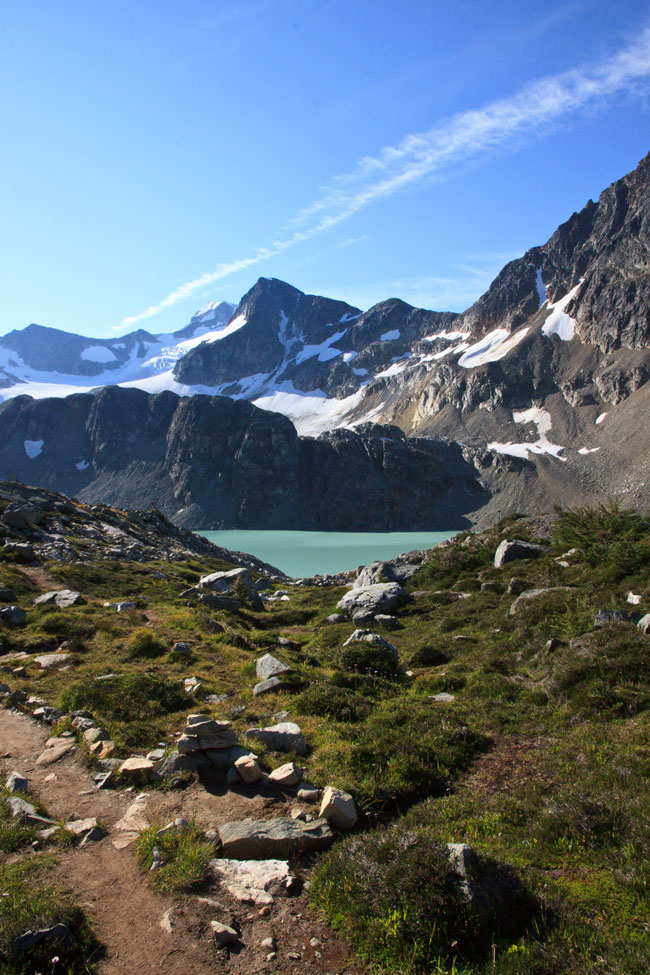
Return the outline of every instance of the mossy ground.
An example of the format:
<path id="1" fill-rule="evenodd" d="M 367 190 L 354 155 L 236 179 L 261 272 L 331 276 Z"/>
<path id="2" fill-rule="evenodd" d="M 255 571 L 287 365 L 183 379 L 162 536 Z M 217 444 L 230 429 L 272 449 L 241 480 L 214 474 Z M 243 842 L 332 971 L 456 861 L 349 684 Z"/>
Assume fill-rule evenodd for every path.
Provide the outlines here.
<path id="1" fill-rule="evenodd" d="M 458 936 L 447 939 L 433 912 L 412 930 L 388 899 L 373 928 L 392 932 L 394 952 L 360 936 L 358 920 L 367 908 L 352 887 L 344 905 L 332 893 L 345 880 L 334 854 L 323 859 L 316 886 L 319 905 L 372 961 L 391 971 L 530 973 L 641 973 L 650 970 L 650 902 L 647 891 L 650 830 L 650 662 L 650 640 L 629 623 L 592 631 L 599 609 L 631 609 L 626 594 L 639 593 L 644 613 L 650 606 L 649 522 L 610 508 L 561 516 L 544 556 L 493 568 L 494 551 L 502 537 L 527 537 L 531 523 L 514 518 L 479 536 L 466 534 L 435 550 L 408 584 L 414 598 L 399 612 L 402 630 L 376 630 L 398 648 L 398 670 L 359 665 L 340 652 L 352 627 L 325 623 L 345 589 L 293 589 L 290 603 L 269 604 L 265 612 L 224 613 L 180 598 L 180 592 L 216 563 L 49 565 L 57 580 L 84 593 L 87 605 L 65 610 L 32 610 L 26 627 L 1 631 L 6 650 L 47 651 L 68 642 L 70 669 L 44 672 L 27 659 L 27 678 L 8 682 L 66 707 L 89 707 L 124 752 L 141 752 L 179 731 L 189 710 L 207 710 L 216 718 L 229 718 L 242 739 L 248 727 L 270 722 L 273 714 L 286 708 L 310 742 L 309 777 L 318 784 L 335 784 L 353 793 L 364 816 L 354 844 L 372 827 L 387 830 L 385 838 L 426 835 L 431 843 L 468 842 L 482 855 L 511 867 L 542 914 L 517 939 L 496 931 L 483 953 L 472 953 Z M 295 669 L 295 685 L 289 690 L 254 699 L 255 658 L 275 647 L 278 633 L 292 639 L 300 650 L 274 650 Z M 12 586 L 25 607 L 38 591 L 16 567 L 0 563 L 0 586 Z M 206 707 L 185 695 L 181 679 L 195 675 L 221 701 Z M 518 578 L 520 589 L 552 589 L 511 614 L 510 577 Z M 133 599 L 137 608 L 123 614 L 103 607 L 103 600 Z M 168 656 L 177 640 L 190 644 L 191 661 Z M 288 760 L 257 749 L 267 767 Z M 435 700 L 442 691 L 454 695 L 454 701 Z"/>

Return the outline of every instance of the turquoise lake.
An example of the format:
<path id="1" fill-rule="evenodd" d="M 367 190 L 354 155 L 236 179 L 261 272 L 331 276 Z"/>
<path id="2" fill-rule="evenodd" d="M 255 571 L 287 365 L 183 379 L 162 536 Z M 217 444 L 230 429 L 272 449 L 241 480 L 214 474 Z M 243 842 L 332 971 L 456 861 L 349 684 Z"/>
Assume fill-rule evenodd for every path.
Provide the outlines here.
<path id="1" fill-rule="evenodd" d="M 217 545 L 233 550 L 251 554 L 279 568 L 289 576 L 296 578 L 349 570 L 376 560 L 386 560 L 412 550 L 429 548 L 453 536 L 457 532 L 421 532 L 359 533 L 291 531 L 224 530 L 197 532 Z"/>

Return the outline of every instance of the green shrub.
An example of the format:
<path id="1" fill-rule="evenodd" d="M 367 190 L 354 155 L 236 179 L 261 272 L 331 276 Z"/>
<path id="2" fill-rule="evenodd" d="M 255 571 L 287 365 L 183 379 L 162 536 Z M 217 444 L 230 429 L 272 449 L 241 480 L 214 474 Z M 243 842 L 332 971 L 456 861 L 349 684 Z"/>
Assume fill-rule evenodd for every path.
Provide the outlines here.
<path id="1" fill-rule="evenodd" d="M 598 577 L 603 581 L 617 581 L 650 564 L 650 518 L 633 511 L 623 509 L 615 502 L 593 508 L 581 508 L 573 510 L 556 509 L 558 516 L 553 526 L 553 536 L 555 544 L 560 550 L 578 548 L 586 565 L 598 570 Z"/>
<path id="2" fill-rule="evenodd" d="M 522 886 L 511 869 L 494 861 L 480 858 L 478 876 L 470 879 L 480 885 L 480 907 L 472 908 L 465 897 L 458 879 L 451 869 L 446 847 L 425 830 L 409 830 L 398 826 L 348 838 L 332 849 L 317 867 L 312 888 L 312 898 L 337 928 L 345 933 L 371 962 L 391 972 L 439 972 L 458 961 L 489 959 L 495 944 L 508 944 L 521 937 L 540 915 L 535 900 Z"/>
<path id="3" fill-rule="evenodd" d="M 150 874 L 153 885 L 161 892 L 178 892 L 188 890 L 201 884 L 207 879 L 209 862 L 214 856 L 213 845 L 207 841 L 195 823 L 191 823 L 186 830 L 173 830 L 158 837 L 157 833 L 160 827 L 154 824 L 140 834 L 137 844 L 137 861 L 143 869 L 149 871 L 154 861 L 154 848 L 159 849 L 161 865 Z"/>
<path id="4" fill-rule="evenodd" d="M 161 641 L 157 639 L 151 630 L 143 627 L 135 630 L 131 635 L 127 644 L 127 648 L 128 656 L 133 659 L 140 658 L 154 658 L 160 656 L 166 652 L 167 648 Z"/>
<path id="5" fill-rule="evenodd" d="M 361 695 L 355 693 L 348 688 L 340 687 L 330 683 L 313 684 L 296 699 L 296 706 L 299 711 L 305 714 L 327 717 L 332 720 L 352 723 L 360 721 L 366 718 L 371 709 L 372 704 Z"/>
<path id="6" fill-rule="evenodd" d="M 60 959 L 56 970 L 71 975 L 81 975 L 90 971 L 92 962 L 98 953 L 99 945 L 81 908 L 74 905 L 68 896 L 51 885 L 42 883 L 41 874 L 48 867 L 54 866 L 51 858 L 41 857 L 20 862 L 0 864 L 0 890 L 2 894 L 0 905 L 0 969 L 4 975 L 31 975 L 53 971 L 52 958 L 57 955 Z M 19 958 L 13 958 L 12 946 L 16 938 L 27 931 L 50 927 L 57 923 L 63 923 L 71 932 L 73 940 L 69 947 L 59 943 L 45 942 Z"/>
<path id="7" fill-rule="evenodd" d="M 363 674 L 374 674 L 386 678 L 397 675 L 398 671 L 398 665 L 393 656 L 385 648 L 364 642 L 355 642 L 343 648 L 338 657 L 340 666 L 345 670 Z"/>
<path id="8" fill-rule="evenodd" d="M 138 746 L 157 740 L 162 731 L 156 723 L 156 719 L 168 714 L 189 709 L 192 703 L 179 682 L 148 674 L 125 674 L 101 680 L 90 677 L 74 683 L 64 690 L 59 699 L 58 705 L 65 713 L 78 709 L 89 709 L 100 722 L 108 724 L 113 738 L 118 745 Z"/>

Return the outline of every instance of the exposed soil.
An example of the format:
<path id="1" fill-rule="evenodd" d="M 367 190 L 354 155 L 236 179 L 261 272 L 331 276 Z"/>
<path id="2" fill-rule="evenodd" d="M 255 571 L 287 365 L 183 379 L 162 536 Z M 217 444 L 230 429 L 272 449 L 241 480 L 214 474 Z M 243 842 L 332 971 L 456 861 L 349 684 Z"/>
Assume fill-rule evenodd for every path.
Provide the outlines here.
<path id="1" fill-rule="evenodd" d="M 90 774 L 74 752 L 48 767 L 36 766 L 36 759 L 43 750 L 48 733 L 33 720 L 17 712 L 0 710 L 0 770 L 3 778 L 14 769 L 28 776 L 32 793 L 40 799 L 54 819 L 97 817 L 109 832 L 101 841 L 58 853 L 57 881 L 69 887 L 76 901 L 87 911 L 105 951 L 96 968 L 98 975 L 142 975 L 163 969 L 167 975 L 204 975 L 225 972 L 248 975 L 255 973 L 317 973 L 321 975 L 358 975 L 360 967 L 348 960 L 344 944 L 310 911 L 305 891 L 296 896 L 276 896 L 269 915 L 262 909 L 241 904 L 216 884 L 180 899 L 155 893 L 136 864 L 132 846 L 118 851 L 112 844 L 113 827 L 136 796 L 136 790 L 116 791 L 95 789 Z M 272 790 L 265 794 L 242 787 L 241 791 L 228 790 L 223 779 L 214 775 L 181 791 L 148 793 L 147 812 L 149 819 L 164 824 L 180 814 L 208 828 L 233 819 L 267 818 L 284 813 L 296 803 Z M 216 946 L 209 926 L 212 919 L 235 927 L 241 934 L 240 943 L 229 949 Z M 276 958 L 267 962 L 268 947 L 261 947 L 262 940 L 273 936 L 277 943 Z M 170 909 L 171 933 L 162 928 L 160 921 Z M 199 896 L 212 899 L 217 905 L 201 903 Z M 309 876 L 307 867 L 299 872 L 302 877 Z"/>

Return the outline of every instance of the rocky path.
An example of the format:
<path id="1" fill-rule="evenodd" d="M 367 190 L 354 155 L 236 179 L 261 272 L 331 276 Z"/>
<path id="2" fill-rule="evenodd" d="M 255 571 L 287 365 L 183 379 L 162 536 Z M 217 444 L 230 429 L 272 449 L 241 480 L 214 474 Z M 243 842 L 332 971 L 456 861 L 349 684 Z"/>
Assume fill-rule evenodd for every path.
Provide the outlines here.
<path id="1" fill-rule="evenodd" d="M 261 908 L 240 903 L 218 886 L 201 890 L 200 896 L 166 897 L 154 892 L 138 869 L 132 847 L 115 849 L 115 826 L 135 798 L 135 792 L 98 791 L 74 752 L 47 767 L 35 763 L 44 750 L 47 737 L 45 730 L 28 717 L 13 711 L 0 710 L 0 771 L 3 781 L 12 769 L 28 776 L 31 792 L 41 800 L 53 818 L 62 819 L 96 817 L 109 831 L 101 841 L 58 853 L 57 881 L 71 888 L 75 901 L 85 908 L 106 951 L 97 964 L 97 975 L 142 975 L 164 969 L 167 975 L 230 973 L 241 975 L 266 972 L 354 975 L 360 969 L 347 961 L 344 945 L 310 912 L 305 892 L 297 896 L 275 896 L 271 906 Z M 182 792 L 148 792 L 145 811 L 149 819 L 162 825 L 177 816 L 193 818 L 206 829 L 239 818 L 264 819 L 287 812 L 287 802 L 280 796 L 228 791 L 217 779 L 214 783 L 195 784 Z M 211 927 L 212 919 L 237 928 L 242 933 L 238 944 L 229 948 L 216 946 Z M 274 951 L 261 943 L 272 937 Z M 168 920 L 166 927 L 160 926 L 164 915 Z"/>

